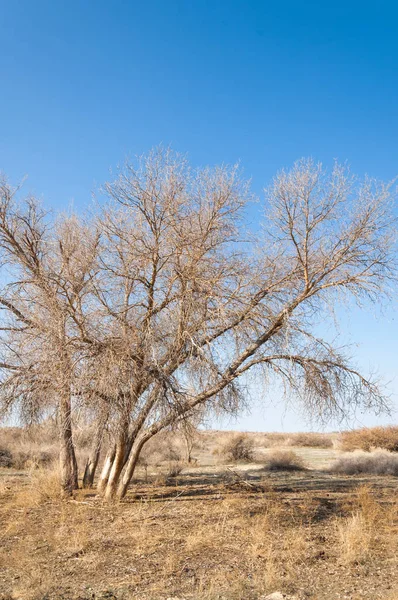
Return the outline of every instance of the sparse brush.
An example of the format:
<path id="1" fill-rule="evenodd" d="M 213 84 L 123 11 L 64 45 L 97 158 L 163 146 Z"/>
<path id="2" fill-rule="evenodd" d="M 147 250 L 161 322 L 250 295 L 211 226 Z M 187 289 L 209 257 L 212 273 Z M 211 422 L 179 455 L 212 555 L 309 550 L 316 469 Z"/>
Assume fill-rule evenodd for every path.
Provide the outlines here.
<path id="1" fill-rule="evenodd" d="M 337 528 L 338 537 L 340 545 L 340 552 L 344 562 L 352 563 L 357 562 L 363 562 L 369 555 L 372 536 L 371 528 L 361 512 L 357 512 L 346 519 L 341 520 L 336 524 Z"/>
<path id="2" fill-rule="evenodd" d="M 46 502 L 53 502 L 61 499 L 61 483 L 60 474 L 58 466 L 53 465 L 52 467 L 46 468 L 41 467 L 30 472 L 29 481 L 28 485 L 20 490 L 16 497 L 16 503 L 23 506 L 33 506 L 42 504 Z"/>
<path id="3" fill-rule="evenodd" d="M 379 448 L 394 452 L 398 452 L 398 426 L 389 426 L 369 428 L 364 428 L 356 430 L 342 432 L 340 438 L 340 448 L 344 451 L 351 451 L 356 450 L 371 451 L 372 449 Z"/>
<path id="4" fill-rule="evenodd" d="M 13 466 L 13 458 L 11 452 L 6 448 L 4 448 L 0 447 L 0 467 L 5 468 L 9 468 Z"/>
<path id="5" fill-rule="evenodd" d="M 304 470 L 305 466 L 304 461 L 294 451 L 290 450 L 273 450 L 267 454 L 266 459 L 266 463 L 263 469 L 272 471 L 277 470 L 283 471 L 298 470 Z"/>
<path id="6" fill-rule="evenodd" d="M 348 518 L 336 520 L 336 526 L 339 543 L 340 555 L 344 562 L 351 563 L 363 563 L 369 558 L 373 550 L 380 550 L 381 544 L 378 544 L 378 534 L 382 532 L 386 524 L 385 515 L 381 507 L 372 497 L 370 489 L 366 486 L 361 486 L 358 490 L 357 496 L 352 507 L 352 513 Z"/>
<path id="7" fill-rule="evenodd" d="M 231 461 L 245 461 L 249 462 L 254 460 L 254 443 L 253 439 L 246 434 L 237 434 L 227 441 L 221 449 L 220 452 L 221 454 Z"/>
<path id="8" fill-rule="evenodd" d="M 167 477 L 173 478 L 178 476 L 182 471 L 184 467 L 183 463 L 179 461 L 174 461 L 169 464 L 167 473 Z"/>
<path id="9" fill-rule="evenodd" d="M 285 443 L 286 445 L 291 446 L 305 447 L 328 448 L 333 448 L 333 439 L 328 434 L 309 432 L 311 433 L 300 433 L 290 434 Z"/>
<path id="10" fill-rule="evenodd" d="M 330 465 L 330 471 L 337 473 L 341 473 L 349 475 L 364 473 L 379 475 L 389 475 L 398 476 L 398 454 L 390 452 L 386 450 L 376 450 L 370 453 L 359 450 L 357 450 L 351 453 L 341 456 Z"/>

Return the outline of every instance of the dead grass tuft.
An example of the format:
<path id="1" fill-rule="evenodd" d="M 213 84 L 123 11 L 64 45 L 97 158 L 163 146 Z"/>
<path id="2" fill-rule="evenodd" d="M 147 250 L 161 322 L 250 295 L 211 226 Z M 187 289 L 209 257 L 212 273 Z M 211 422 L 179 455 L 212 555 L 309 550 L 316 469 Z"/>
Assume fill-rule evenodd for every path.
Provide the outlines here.
<path id="1" fill-rule="evenodd" d="M 340 556 L 343 562 L 351 564 L 358 563 L 365 563 L 373 554 L 382 552 L 386 550 L 385 541 L 388 537 L 388 530 L 391 524 L 391 508 L 383 508 L 373 497 L 369 486 L 361 486 L 358 490 L 357 495 L 351 508 L 351 513 L 348 517 L 336 520 L 336 527 L 339 543 Z"/>
<path id="2" fill-rule="evenodd" d="M 272 471 L 296 471 L 305 469 L 305 465 L 303 459 L 297 455 L 294 451 L 290 450 L 275 449 L 269 452 L 266 457 L 266 463 L 264 469 Z"/>
<path id="3" fill-rule="evenodd" d="M 59 467 L 54 465 L 48 468 L 40 468 L 32 470 L 29 475 L 29 480 L 27 484 L 18 491 L 15 498 L 15 502 L 20 506 L 26 507 L 39 505 L 48 502 L 58 502 L 61 498 L 61 488 Z"/>
<path id="4" fill-rule="evenodd" d="M 330 471 L 341 474 L 352 475 L 364 473 L 378 475 L 389 475 L 398 476 L 398 454 L 390 452 L 386 450 L 376 450 L 370 453 L 358 450 L 352 453 L 341 456 L 330 465 Z"/>

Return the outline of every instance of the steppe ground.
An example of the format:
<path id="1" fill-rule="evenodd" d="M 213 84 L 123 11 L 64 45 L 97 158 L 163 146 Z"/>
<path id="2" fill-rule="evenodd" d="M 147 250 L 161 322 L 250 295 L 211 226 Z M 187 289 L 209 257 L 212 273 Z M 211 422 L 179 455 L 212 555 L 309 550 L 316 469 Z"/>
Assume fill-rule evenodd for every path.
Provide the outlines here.
<path id="1" fill-rule="evenodd" d="M 300 471 L 264 471 L 262 462 L 273 448 L 263 448 L 258 439 L 256 461 L 248 464 L 224 464 L 215 451 L 216 433 L 208 437 L 194 453 L 197 465 L 185 467 L 177 476 L 167 476 L 166 466 L 141 468 L 124 502 L 114 505 L 104 504 L 92 490 L 79 490 L 71 501 L 56 500 L 57 476 L 38 469 L 30 471 L 0 470 L 0 599 L 5 600 L 79 600 L 100 599 L 259 600 L 275 590 L 299 600 L 371 599 L 398 600 L 398 477 L 337 475 L 326 471 L 339 450 L 318 448 L 288 447 L 304 458 L 307 469 Z"/>

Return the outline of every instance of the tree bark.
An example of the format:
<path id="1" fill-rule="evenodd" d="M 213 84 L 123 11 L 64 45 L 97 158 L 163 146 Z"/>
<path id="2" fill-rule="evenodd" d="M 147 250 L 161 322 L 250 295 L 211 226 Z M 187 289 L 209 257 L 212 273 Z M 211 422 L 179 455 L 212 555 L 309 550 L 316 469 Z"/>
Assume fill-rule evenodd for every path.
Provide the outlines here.
<path id="1" fill-rule="evenodd" d="M 59 456 L 60 460 L 61 488 L 62 494 L 68 496 L 72 495 L 73 490 L 78 488 L 78 471 L 72 436 L 71 411 L 71 402 L 69 393 L 61 396 L 59 404 L 59 422 L 60 444 L 60 452 Z"/>
<path id="2" fill-rule="evenodd" d="M 125 464 L 126 444 L 125 439 L 121 440 L 119 440 L 116 446 L 116 451 L 109 477 L 106 487 L 105 492 L 105 498 L 107 501 L 111 501 L 115 499 L 118 484 L 121 473 Z"/>
<path id="3" fill-rule="evenodd" d="M 104 465 L 97 485 L 97 489 L 100 495 L 104 495 L 105 491 L 116 454 L 116 445 L 113 445 L 109 450 L 105 459 Z"/>
<path id="4" fill-rule="evenodd" d="M 129 485 L 134 473 L 139 457 L 143 447 L 148 440 L 152 436 L 143 436 L 138 442 L 136 446 L 134 447 L 126 466 L 122 479 L 119 484 L 116 495 L 119 500 L 123 499 L 126 494 Z"/>
<path id="5" fill-rule="evenodd" d="M 104 433 L 104 424 L 102 420 L 96 424 L 97 426 L 92 446 L 90 452 L 89 456 L 86 463 L 85 468 L 83 479 L 83 488 L 90 488 L 93 486 L 94 480 L 95 475 L 99 460 L 101 449 Z"/>

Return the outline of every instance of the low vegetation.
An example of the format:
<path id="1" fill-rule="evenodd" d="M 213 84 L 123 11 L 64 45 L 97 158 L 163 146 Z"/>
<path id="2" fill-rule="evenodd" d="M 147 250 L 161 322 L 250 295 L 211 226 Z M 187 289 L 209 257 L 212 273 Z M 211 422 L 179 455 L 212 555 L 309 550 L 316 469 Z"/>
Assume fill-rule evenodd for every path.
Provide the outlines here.
<path id="1" fill-rule="evenodd" d="M 44 475 L 42 468 L 30 471 L 24 478 L 11 469 L 3 470 L 0 488 L 0 521 L 5 524 L 1 534 L 0 565 L 2 569 L 0 595 L 1 599 L 41 600 L 164 600 L 168 598 L 190 600 L 263 600 L 266 594 L 281 590 L 290 599 L 313 598 L 317 600 L 345 597 L 361 600 L 396 600 L 398 592 L 398 514 L 396 508 L 397 487 L 357 483 L 343 476 L 336 491 L 335 480 L 321 473 L 315 481 L 304 472 L 259 474 L 257 479 L 224 480 L 222 472 L 208 476 L 205 470 L 170 483 L 151 477 L 139 480 L 122 504 L 110 505 L 97 500 L 89 490 L 77 491 L 73 500 L 61 500 L 58 494 L 59 475 L 55 469 Z"/>
<path id="2" fill-rule="evenodd" d="M 365 428 L 349 431 L 345 431 L 341 434 L 340 443 L 341 450 L 346 451 L 361 450 L 370 452 L 372 449 L 379 448 L 394 452 L 398 452 L 398 426 L 389 426 L 381 427 Z"/>
<path id="3" fill-rule="evenodd" d="M 281 450 L 275 449 L 267 454 L 266 459 L 266 464 L 264 468 L 271 471 L 292 471 L 303 470 L 305 467 L 303 459 L 297 455 L 294 451 L 290 450 Z"/>
<path id="4" fill-rule="evenodd" d="M 364 473 L 379 475 L 389 475 L 398 476 L 398 454 L 390 452 L 386 450 L 379 449 L 371 452 L 366 452 L 358 450 L 351 453 L 340 456 L 331 464 L 330 471 L 337 473 L 343 473 L 348 475 L 352 475 Z"/>
<path id="5" fill-rule="evenodd" d="M 289 434 L 286 440 L 284 445 L 299 447 L 328 448 L 332 448 L 334 444 L 332 435 L 327 434 L 310 432 L 308 433 L 297 433 Z"/>
<path id="6" fill-rule="evenodd" d="M 243 461 L 250 462 L 254 460 L 254 440 L 247 434 L 236 434 L 225 442 L 220 452 L 227 460 L 237 462 Z"/>

